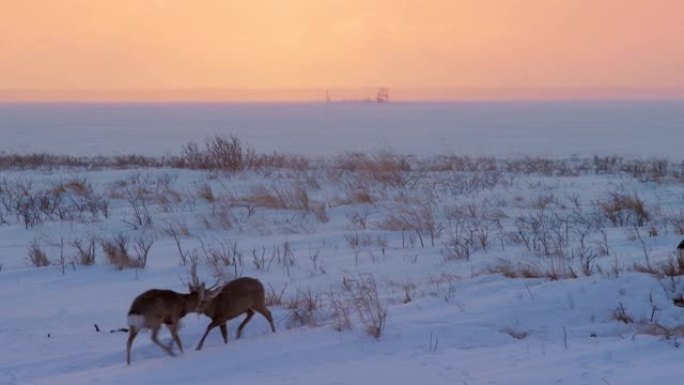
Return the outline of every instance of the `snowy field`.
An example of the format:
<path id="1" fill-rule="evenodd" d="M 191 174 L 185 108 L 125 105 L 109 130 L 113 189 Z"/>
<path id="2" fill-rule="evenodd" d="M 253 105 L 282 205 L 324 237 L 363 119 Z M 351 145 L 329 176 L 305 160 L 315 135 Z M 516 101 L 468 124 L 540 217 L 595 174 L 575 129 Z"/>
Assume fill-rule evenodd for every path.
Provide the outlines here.
<path id="1" fill-rule="evenodd" d="M 684 236 L 684 164 L 677 148 L 684 140 L 682 103 L 593 104 L 516 105 L 443 105 L 195 106 L 192 113 L 167 106 L 0 106 L 0 152 L 48 151 L 58 154 L 181 154 L 181 144 L 217 133 L 236 134 L 259 153 L 278 151 L 297 155 L 248 164 L 236 171 L 177 168 L 5 168 L 0 176 L 0 384 L 346 384 L 680 384 L 684 351 L 680 345 L 684 336 L 684 260 L 675 249 Z M 257 313 L 240 340 L 234 339 L 239 319 L 229 322 L 229 343 L 225 345 L 214 328 L 201 351 L 193 350 L 210 319 L 189 313 L 180 334 L 186 352 L 171 358 L 142 333 L 133 344 L 132 366 L 125 364 L 126 316 L 132 300 L 146 289 L 162 288 L 185 292 L 192 264 L 207 284 L 240 276 L 256 277 L 264 283 L 277 330 L 275 334 Z M 102 245 L 124 240 L 132 267 L 113 264 Z M 139 246 L 151 246 L 146 259 Z M 93 243 L 94 263 L 87 262 Z M 161 340 L 171 340 L 166 329 Z"/>
<path id="2" fill-rule="evenodd" d="M 522 155 L 560 156 L 606 154 L 683 157 L 680 140 L 684 126 L 684 100 L 655 102 L 565 102 L 393 103 L 381 105 L 368 103 L 296 104 L 80 104 L 0 104 L 0 151 L 21 152 L 43 151 L 85 155 L 133 153 L 158 155 L 177 152 L 180 146 L 190 140 L 199 140 L 215 134 L 233 134 L 248 142 L 261 152 L 275 151 L 309 155 L 334 155 L 348 150 L 365 151 L 389 150 L 405 154 L 460 154 L 497 156 Z"/>

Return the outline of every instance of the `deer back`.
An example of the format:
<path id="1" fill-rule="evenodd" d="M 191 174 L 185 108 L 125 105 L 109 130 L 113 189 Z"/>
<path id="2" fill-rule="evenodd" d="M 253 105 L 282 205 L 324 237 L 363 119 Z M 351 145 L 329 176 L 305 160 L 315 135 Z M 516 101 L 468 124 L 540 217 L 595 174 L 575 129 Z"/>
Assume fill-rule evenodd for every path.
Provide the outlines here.
<path id="1" fill-rule="evenodd" d="M 140 315 L 144 317 L 144 327 L 150 327 L 164 323 L 169 324 L 175 322 L 197 307 L 199 299 L 198 293 L 181 294 L 171 290 L 152 289 L 145 292 L 136 297 L 133 302 L 129 311 L 129 315 Z"/>
<path id="2" fill-rule="evenodd" d="M 227 320 L 236 317 L 250 309 L 257 307 L 263 307 L 265 302 L 265 291 L 263 286 L 260 281 L 254 278 L 246 277 L 242 277 L 229 282 L 222 287 L 215 295 L 207 297 L 200 306 L 204 314 L 214 319 Z"/>

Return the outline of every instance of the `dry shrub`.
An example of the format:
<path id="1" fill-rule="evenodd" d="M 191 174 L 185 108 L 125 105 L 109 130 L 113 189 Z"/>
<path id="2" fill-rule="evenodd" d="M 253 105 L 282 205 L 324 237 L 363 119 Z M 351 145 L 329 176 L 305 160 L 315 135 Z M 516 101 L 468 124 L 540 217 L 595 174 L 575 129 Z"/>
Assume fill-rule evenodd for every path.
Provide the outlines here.
<path id="1" fill-rule="evenodd" d="M 189 143 L 183 146 L 181 158 L 183 166 L 187 168 L 208 170 L 237 171 L 245 169 L 249 158 L 253 157 L 253 151 L 245 148 L 240 140 L 236 137 L 231 135 L 227 137 L 217 135 L 212 138 L 206 139 L 204 148 L 200 148 L 198 144 L 194 142 Z"/>
<path id="2" fill-rule="evenodd" d="M 473 157 L 466 155 L 461 156 L 459 155 L 439 155 L 435 157 L 422 162 L 421 161 L 417 169 L 421 171 L 444 172 L 450 171 L 459 172 L 470 172 L 468 173 L 486 171 L 488 172 L 497 171 L 497 160 L 493 157 L 488 157 L 484 156 L 480 157 Z"/>
<path id="3" fill-rule="evenodd" d="M 362 180 L 369 182 L 374 182 L 396 187 L 402 186 L 406 183 L 405 173 L 411 172 L 411 168 L 407 158 L 387 152 L 381 152 L 371 156 L 365 154 L 355 153 L 342 155 L 337 158 L 332 167 L 339 170 L 350 172 Z"/>
<path id="4" fill-rule="evenodd" d="M 650 263 L 646 264 L 636 263 L 633 266 L 633 270 L 642 273 L 650 274 L 659 277 L 671 277 L 669 278 L 684 276 L 684 254 L 672 252 L 667 261 L 656 263 Z"/>
<path id="5" fill-rule="evenodd" d="M 91 265 L 95 263 L 96 255 L 96 241 L 95 237 L 90 236 L 85 242 L 81 239 L 76 239 L 71 243 L 76 249 L 75 263 L 87 266 Z"/>
<path id="6" fill-rule="evenodd" d="M 315 326 L 318 322 L 318 317 L 317 313 L 319 309 L 320 295 L 314 294 L 310 289 L 306 291 L 298 291 L 295 297 L 289 300 L 286 305 L 289 311 L 287 317 L 286 324 L 288 328 L 303 326 Z"/>
<path id="7" fill-rule="evenodd" d="M 149 157 L 137 155 L 124 155 L 112 157 L 98 156 L 82 157 L 78 157 L 66 155 L 58 155 L 43 153 L 21 154 L 8 154 L 0 153 L 0 169 L 45 169 L 50 170 L 56 168 L 77 168 L 97 170 L 100 169 L 125 169 L 140 168 L 163 167 L 177 167 L 179 163 L 177 158 L 173 157 Z"/>
<path id="8" fill-rule="evenodd" d="M 218 203 L 211 206 L 211 215 L 207 217 L 203 217 L 203 223 L 207 229 L 217 229 L 215 228 L 226 230 L 232 229 L 234 226 L 234 216 L 230 206 L 225 205 Z"/>
<path id="9" fill-rule="evenodd" d="M 145 253 L 144 255 L 138 254 L 139 258 L 132 257 L 129 253 L 129 238 L 121 233 L 110 239 L 103 239 L 99 241 L 108 263 L 112 265 L 119 270 L 126 268 L 144 268 L 146 263 L 148 248 L 145 251 L 146 245 L 143 243 L 143 248 L 137 251 Z M 141 247 L 138 243 L 135 248 Z"/>
<path id="10" fill-rule="evenodd" d="M 285 154 L 273 153 L 271 154 L 258 154 L 260 155 L 251 154 L 246 165 L 249 169 L 289 169 L 297 171 L 302 171 L 310 169 L 311 167 L 309 159 L 301 156 Z"/>
<path id="11" fill-rule="evenodd" d="M 634 323 L 634 319 L 627 313 L 622 303 L 619 303 L 619 304 L 613 312 L 611 316 L 611 319 L 617 321 L 627 324 L 629 324 Z"/>
<path id="12" fill-rule="evenodd" d="M 414 293 L 418 285 L 411 281 L 407 280 L 402 282 L 396 282 L 390 281 L 389 284 L 391 286 L 397 288 L 403 292 L 402 303 L 406 304 L 411 302 L 414 297 Z"/>
<path id="13" fill-rule="evenodd" d="M 559 173 L 560 170 L 567 170 L 568 167 L 564 160 L 553 159 L 541 157 L 536 157 L 526 156 L 521 158 L 511 159 L 506 160 L 505 165 L 506 170 L 512 173 L 520 173 L 528 175 L 553 175 Z"/>
<path id="14" fill-rule="evenodd" d="M 273 209 L 280 209 L 299 210 L 307 212 L 311 211 L 311 204 L 308 193 L 304 187 L 300 185 L 295 185 L 280 187 L 272 186 L 268 187 L 264 185 L 253 186 L 249 195 L 240 199 L 249 205 Z"/>
<path id="15" fill-rule="evenodd" d="M 345 234 L 345 238 L 349 246 L 353 249 L 357 249 L 362 247 L 367 248 L 372 247 L 385 248 L 388 246 L 389 242 L 386 235 L 377 235 L 374 237 L 370 234 L 356 232 L 354 233 L 349 233 Z"/>
<path id="16" fill-rule="evenodd" d="M 515 265 L 509 261 L 503 260 L 499 260 L 497 264 L 486 268 L 486 272 L 490 274 L 500 274 L 508 278 L 513 278 L 536 279 L 544 278 L 552 280 L 569 279 L 574 279 L 578 277 L 575 271 L 560 261 L 556 261 L 556 263 L 551 263 L 551 266 L 547 268 L 529 263 L 519 263 Z"/>
<path id="17" fill-rule="evenodd" d="M 680 325 L 673 327 L 668 327 L 660 324 L 656 322 L 652 322 L 648 323 L 639 325 L 637 333 L 635 335 L 639 334 L 643 334 L 662 337 L 667 340 L 674 338 L 675 339 L 684 337 L 684 325 Z M 678 347 L 680 343 L 676 342 L 676 347 Z"/>
<path id="18" fill-rule="evenodd" d="M 434 242 L 441 231 L 441 225 L 436 222 L 434 215 L 432 206 L 428 203 L 421 203 L 417 207 L 405 206 L 398 209 L 396 213 L 391 214 L 380 223 L 379 228 L 389 231 L 411 231 L 415 232 L 419 239 L 421 247 L 425 247 L 423 235 L 426 235 L 430 237 L 432 247 L 436 244 Z"/>
<path id="19" fill-rule="evenodd" d="M 200 198 L 210 203 L 214 202 L 216 199 L 211 186 L 207 183 L 203 183 L 197 187 L 197 193 Z"/>
<path id="20" fill-rule="evenodd" d="M 326 205 L 323 203 L 319 203 L 321 204 L 317 204 L 313 205 L 313 213 L 317 220 L 322 223 L 327 223 L 330 219 L 327 213 Z"/>
<path id="21" fill-rule="evenodd" d="M 354 186 L 349 186 L 343 190 L 344 196 L 335 200 L 335 205 L 359 205 L 372 204 L 376 201 L 376 197 L 373 195 L 371 185 L 362 183 Z"/>
<path id="22" fill-rule="evenodd" d="M 329 304 L 333 311 L 334 322 L 333 326 L 336 331 L 340 331 L 349 330 L 352 328 L 351 315 L 353 307 L 353 303 L 348 299 L 334 294 L 330 294 L 329 299 Z"/>
<path id="23" fill-rule="evenodd" d="M 205 262 L 212 270 L 214 277 L 226 281 L 237 278 L 240 274 L 238 268 L 243 265 L 243 260 L 242 251 L 239 250 L 237 242 L 225 241 L 221 241 L 216 244 L 206 246 L 204 242 L 200 240 L 201 242 L 201 248 Z"/>
<path id="24" fill-rule="evenodd" d="M 28 259 L 32 266 L 40 267 L 49 266 L 50 262 L 45 252 L 36 240 L 33 240 L 28 249 Z"/>
<path id="25" fill-rule="evenodd" d="M 267 306 L 277 306 L 282 305 L 283 301 L 283 297 L 287 287 L 287 285 L 283 286 L 280 292 L 276 292 L 274 288 L 269 284 L 269 289 L 265 295 L 265 301 Z"/>
<path id="26" fill-rule="evenodd" d="M 378 294 L 376 281 L 372 275 L 364 275 L 356 279 L 344 279 L 343 284 L 349 291 L 352 297 L 352 302 L 362 323 L 365 325 L 367 333 L 378 340 L 382 335 L 386 324 L 387 316 L 387 310 L 382 303 Z"/>
<path id="27" fill-rule="evenodd" d="M 639 198 L 636 193 L 632 196 L 617 192 L 611 192 L 607 200 L 598 202 L 599 207 L 605 216 L 613 225 L 622 227 L 628 225 L 642 226 L 651 219 L 651 215 L 647 209 L 643 200 Z"/>

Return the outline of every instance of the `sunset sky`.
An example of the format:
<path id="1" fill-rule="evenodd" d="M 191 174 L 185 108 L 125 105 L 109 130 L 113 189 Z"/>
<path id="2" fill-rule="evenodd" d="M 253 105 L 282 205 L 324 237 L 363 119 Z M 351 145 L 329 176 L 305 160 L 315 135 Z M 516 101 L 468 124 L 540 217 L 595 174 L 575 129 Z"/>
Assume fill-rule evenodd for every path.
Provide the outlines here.
<path id="1" fill-rule="evenodd" d="M 599 97 L 617 92 L 632 95 L 671 95 L 684 88 L 684 0 L 268 0 L 0 0 L 0 100 L 19 99 L 182 98 L 183 93 L 192 98 L 248 98 L 267 89 L 274 98 L 298 98 L 297 92 L 287 90 L 372 88 L 383 85 L 410 99 L 411 92 L 447 96 L 454 89 L 477 96 L 484 89 L 505 96 L 524 95 L 540 88 L 550 95 L 556 92 Z"/>

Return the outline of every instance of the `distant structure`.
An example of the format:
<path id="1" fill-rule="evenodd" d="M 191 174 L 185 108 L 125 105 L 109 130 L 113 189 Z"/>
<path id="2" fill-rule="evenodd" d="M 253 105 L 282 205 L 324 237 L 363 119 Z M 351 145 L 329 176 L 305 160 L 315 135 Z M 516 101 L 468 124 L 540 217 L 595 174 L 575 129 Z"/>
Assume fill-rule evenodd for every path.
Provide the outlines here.
<path id="1" fill-rule="evenodd" d="M 378 88 L 375 102 L 380 103 L 385 103 L 389 102 L 389 89 L 384 87 Z"/>
<path id="2" fill-rule="evenodd" d="M 332 101 L 332 99 L 331 98 L 328 90 L 326 90 L 326 101 L 327 103 L 331 103 Z"/>

